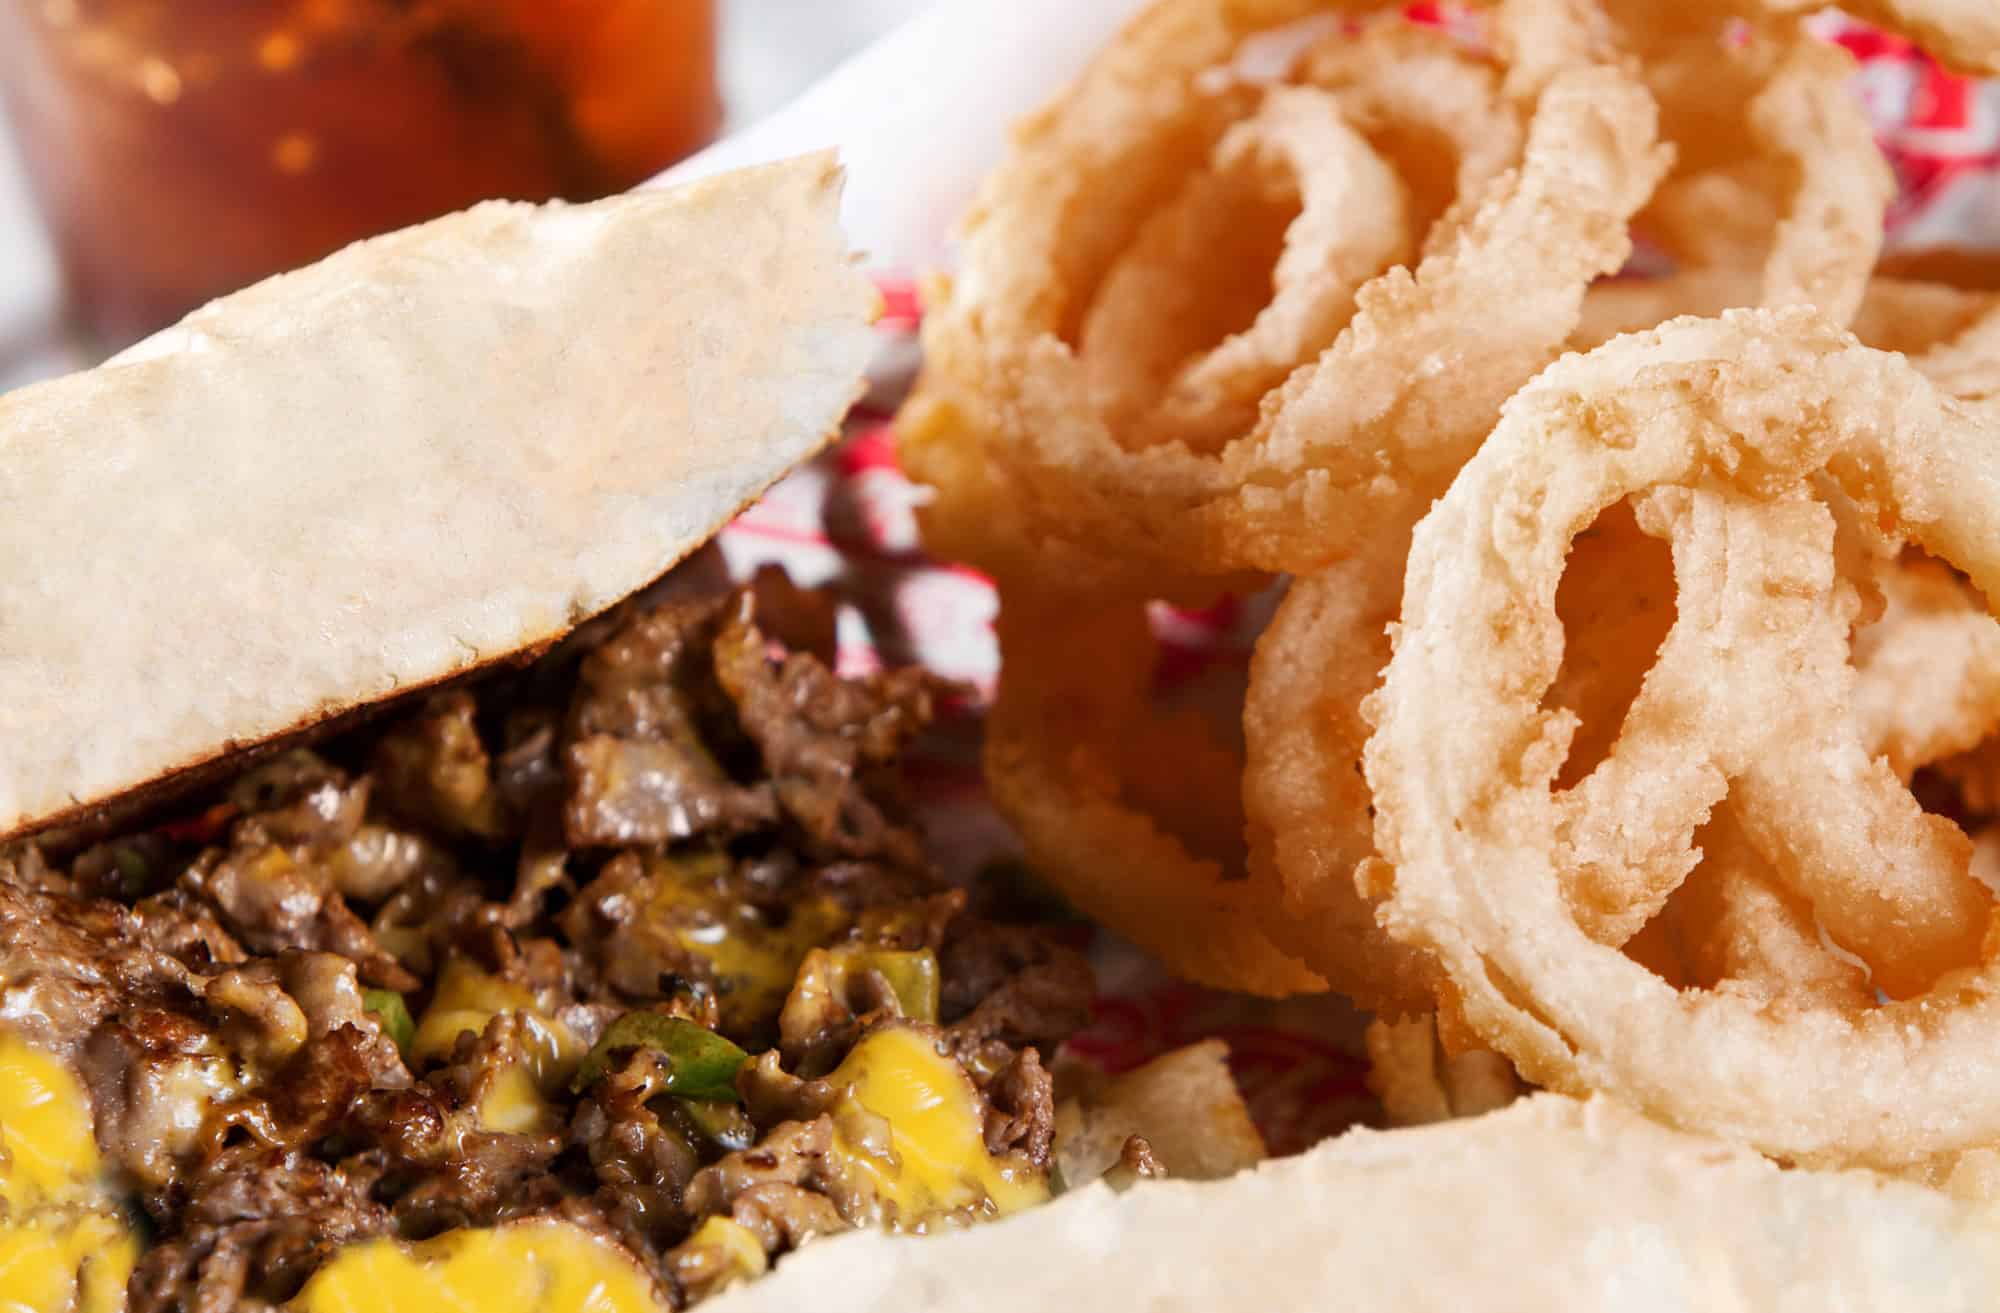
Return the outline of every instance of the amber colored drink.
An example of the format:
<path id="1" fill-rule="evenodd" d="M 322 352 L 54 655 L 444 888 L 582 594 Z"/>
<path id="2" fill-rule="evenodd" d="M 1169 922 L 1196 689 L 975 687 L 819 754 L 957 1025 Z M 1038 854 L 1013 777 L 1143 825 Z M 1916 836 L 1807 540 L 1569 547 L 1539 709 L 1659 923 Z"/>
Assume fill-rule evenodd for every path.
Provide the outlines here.
<path id="1" fill-rule="evenodd" d="M 137 338 L 209 298 L 313 260 L 350 241 L 494 197 L 588 199 L 625 189 L 708 141 L 717 127 L 714 0 L 0 0 L 0 90 L 59 249 L 77 322 L 109 347 Z"/>

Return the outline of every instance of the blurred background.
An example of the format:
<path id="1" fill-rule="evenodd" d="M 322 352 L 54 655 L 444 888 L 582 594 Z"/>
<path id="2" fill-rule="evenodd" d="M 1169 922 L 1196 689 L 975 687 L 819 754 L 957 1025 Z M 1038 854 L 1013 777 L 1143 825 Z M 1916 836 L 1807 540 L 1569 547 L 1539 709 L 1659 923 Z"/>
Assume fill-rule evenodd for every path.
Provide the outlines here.
<path id="1" fill-rule="evenodd" d="M 79 365 L 172 320 L 198 302 L 362 236 L 495 195 L 585 198 L 627 188 L 716 137 L 756 121 L 932 0 L 0 0 L 0 323 L 0 388 Z"/>

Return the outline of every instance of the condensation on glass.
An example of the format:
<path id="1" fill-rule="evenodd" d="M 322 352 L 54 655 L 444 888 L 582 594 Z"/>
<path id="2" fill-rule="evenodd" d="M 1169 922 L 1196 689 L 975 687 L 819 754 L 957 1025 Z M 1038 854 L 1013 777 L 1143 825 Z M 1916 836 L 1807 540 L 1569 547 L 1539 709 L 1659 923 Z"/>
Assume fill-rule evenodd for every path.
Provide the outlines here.
<path id="1" fill-rule="evenodd" d="M 0 0 L 0 87 L 42 208 L 57 242 L 77 323 L 107 347 L 132 340 L 209 298 L 319 257 L 350 241 L 494 197 L 588 199 L 625 189 L 706 142 L 717 128 L 714 0 Z"/>

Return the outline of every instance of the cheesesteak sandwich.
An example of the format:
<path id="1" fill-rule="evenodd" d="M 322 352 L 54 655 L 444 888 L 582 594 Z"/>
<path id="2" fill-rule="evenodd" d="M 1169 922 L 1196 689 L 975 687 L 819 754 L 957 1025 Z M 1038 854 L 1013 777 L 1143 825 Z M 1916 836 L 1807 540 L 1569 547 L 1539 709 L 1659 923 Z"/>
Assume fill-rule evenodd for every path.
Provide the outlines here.
<path id="1" fill-rule="evenodd" d="M 953 888 L 932 871 L 899 787 L 903 755 L 949 689 L 919 670 L 836 678 L 831 604 L 770 573 L 733 590 L 698 563 L 664 575 L 774 479 L 827 442 L 860 392 L 874 293 L 849 262 L 834 221 L 838 171 L 823 157 L 579 208 L 491 206 L 373 242 L 216 304 L 98 370 L 0 400 L 0 668 L 7 680 L 0 853 L 0 1307 L 43 1309 L 670 1308 L 691 1304 L 813 1237 L 866 1225 L 920 1231 L 998 1216 L 1048 1199 L 1056 1174 L 1053 1054 L 1089 1016 L 1091 970 L 1012 883 Z M 1066 1176 L 1224 1173 L 1263 1154 L 1213 1043 L 1070 1101 Z M 1135 1139 L 1129 1105 L 1166 1096 L 1200 1136 Z"/>
<path id="2" fill-rule="evenodd" d="M 580 208 L 492 206 L 363 245 L 212 306 L 98 370 L 0 399 L 0 1187 L 0 1308 L 643 1311 L 676 1308 L 1016 1308 L 1023 1299 L 1136 1307 L 1499 1302 L 1503 1306 L 1755 1307 L 1856 1295 L 1905 1307 L 1976 1307 L 2000 1275 L 1991 1225 L 1945 1196 L 1864 1175 L 1811 1175 L 1554 1095 L 1422 1132 L 1362 1133 L 1249 1173 L 1264 1151 L 1213 1041 L 1059 1092 L 1057 1050 L 1088 1018 L 1093 981 L 1072 940 L 1003 881 L 954 887 L 933 872 L 900 788 L 904 753 L 951 690 L 917 670 L 837 677 L 828 604 L 772 575 L 733 589 L 674 568 L 770 482 L 826 442 L 859 391 L 872 295 L 841 247 L 832 161 L 818 157 Z"/>

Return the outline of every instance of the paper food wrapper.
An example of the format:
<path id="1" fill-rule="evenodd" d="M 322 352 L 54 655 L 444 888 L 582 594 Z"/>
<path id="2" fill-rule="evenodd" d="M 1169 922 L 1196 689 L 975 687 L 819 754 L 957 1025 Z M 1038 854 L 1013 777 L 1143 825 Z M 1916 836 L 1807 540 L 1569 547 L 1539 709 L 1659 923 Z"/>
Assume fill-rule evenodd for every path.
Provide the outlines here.
<path id="1" fill-rule="evenodd" d="M 914 514 L 924 494 L 898 470 L 892 415 L 897 390 L 916 362 L 914 273 L 948 265 L 950 225 L 1004 145 L 1006 123 L 1060 87 L 1138 4 L 1133 0 L 963 0 L 943 4 L 847 64 L 790 110 L 688 162 L 668 178 L 696 175 L 831 144 L 842 148 L 851 172 L 846 213 L 853 239 L 878 269 L 889 310 L 880 326 L 883 387 L 854 418 L 844 442 L 773 489 L 722 534 L 719 545 L 733 575 L 745 578 L 763 564 L 781 564 L 800 584 L 827 587 L 840 599 L 839 664 L 848 673 L 915 661 L 989 694 L 997 674 L 994 590 L 980 574 L 924 555 Z M 1092 946 L 1101 991 L 1092 1027 L 1072 1042 L 1073 1053 L 1119 1071 L 1169 1048 L 1214 1035 L 1229 1042 L 1235 1074 L 1274 1153 L 1295 1151 L 1372 1114 L 1360 1041 L 1364 1019 L 1335 996 L 1266 1002 L 1196 988 L 1172 979 L 1107 932 L 1095 931 Z M 1955 78 L 1908 45 L 1837 17 L 1822 20 L 1823 35 L 1848 47 L 1863 63 L 1856 82 L 1903 189 L 1891 219 L 1891 246 L 2000 246 L 2000 85 Z M 947 873 L 964 876 L 1016 847 L 982 789 L 977 705 L 945 725 L 918 773 L 928 830 Z M 1200 678 L 1219 667 L 1240 675 L 1263 615 L 1254 605 L 1234 604 L 1201 613 L 1157 612 L 1163 667 L 1177 679 Z"/>

